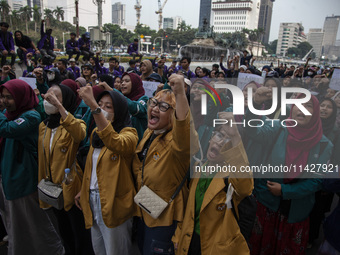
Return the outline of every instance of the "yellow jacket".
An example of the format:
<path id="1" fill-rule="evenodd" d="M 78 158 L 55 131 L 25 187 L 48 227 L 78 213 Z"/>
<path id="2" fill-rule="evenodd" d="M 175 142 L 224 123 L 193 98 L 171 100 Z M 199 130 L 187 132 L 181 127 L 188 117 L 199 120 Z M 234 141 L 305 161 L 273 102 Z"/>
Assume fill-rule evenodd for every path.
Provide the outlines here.
<path id="1" fill-rule="evenodd" d="M 190 160 L 190 111 L 185 120 L 179 121 L 173 115 L 173 128 L 165 135 L 158 135 L 152 143 L 148 151 L 145 162 L 144 173 L 144 184 L 148 187 L 164 200 L 168 202 L 175 191 L 180 184 L 189 168 Z M 145 223 L 148 227 L 165 226 L 173 225 L 173 221 L 183 221 L 185 207 L 188 195 L 188 189 L 186 184 L 182 189 L 171 204 L 162 212 L 158 219 L 154 219 L 138 207 L 138 214 L 143 217 Z M 139 159 L 137 154 L 143 149 L 145 143 L 154 131 L 147 129 L 136 150 L 136 154 L 133 161 L 133 168 L 138 191 L 141 187 L 142 163 Z"/>
<path id="2" fill-rule="evenodd" d="M 46 125 L 42 122 L 39 127 L 38 153 L 39 163 L 39 171 L 38 175 L 39 181 L 44 178 L 46 178 L 46 166 L 48 175 L 49 175 L 48 165 L 50 167 L 52 176 L 53 183 L 61 184 L 64 178 L 66 168 L 70 168 L 73 176 L 73 182 L 68 185 L 63 185 L 64 207 L 65 211 L 69 211 L 74 204 L 74 197 L 80 189 L 81 185 L 82 171 L 77 163 L 74 166 L 77 151 L 80 143 L 85 137 L 86 133 L 86 125 L 84 121 L 76 119 L 70 112 L 65 120 L 60 120 L 60 126 L 58 127 L 53 140 L 50 153 L 50 147 L 51 129 L 48 127 L 45 134 Z M 52 206 L 40 201 L 40 208 L 48 208 Z"/>
<path id="3" fill-rule="evenodd" d="M 112 228 L 119 226 L 134 215 L 137 206 L 133 200 L 136 193 L 131 168 L 131 164 L 138 141 L 138 136 L 135 128 L 127 127 L 121 130 L 119 135 L 114 129 L 110 122 L 107 127 L 101 131 L 94 130 L 105 144 L 102 148 L 98 158 L 96 170 L 97 174 L 98 185 L 100 196 L 102 216 L 104 222 L 107 227 Z M 91 145 L 87 158 L 82 187 L 80 201 L 85 220 L 85 227 L 90 228 L 93 224 L 93 216 L 89 201 L 90 184 L 92 171 L 92 156 L 94 149 Z"/>
<path id="4" fill-rule="evenodd" d="M 245 255 L 249 254 L 248 246 L 243 236 L 240 231 L 238 224 L 231 209 L 227 209 L 225 204 L 226 200 L 225 183 L 223 178 L 226 174 L 218 173 L 210 184 L 205 194 L 200 212 L 200 229 L 201 255 Z M 184 219 L 183 223 L 178 225 L 173 240 L 174 243 L 178 243 L 178 248 L 176 254 L 184 255 L 188 253 L 191 240 L 194 231 L 195 217 L 195 194 L 199 178 L 193 178 L 191 182 L 190 191 Z M 241 200 L 252 193 L 253 187 L 253 182 L 252 175 L 248 173 L 239 173 L 229 176 L 229 183 L 231 182 L 235 190 L 233 194 L 233 200 L 237 214 L 237 207 Z M 231 148 L 231 143 L 226 146 L 231 149 L 224 151 L 226 165 L 236 166 L 238 170 L 243 165 L 249 165 L 248 161 L 242 142 L 238 146 Z"/>

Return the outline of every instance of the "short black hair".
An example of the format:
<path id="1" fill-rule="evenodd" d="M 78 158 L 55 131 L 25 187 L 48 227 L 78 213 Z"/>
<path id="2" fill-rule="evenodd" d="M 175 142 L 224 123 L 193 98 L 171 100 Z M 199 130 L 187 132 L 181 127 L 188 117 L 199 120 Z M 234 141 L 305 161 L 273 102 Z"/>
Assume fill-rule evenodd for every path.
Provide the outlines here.
<path id="1" fill-rule="evenodd" d="M 76 33 L 73 32 L 69 34 L 72 36 L 76 36 Z"/>
<path id="2" fill-rule="evenodd" d="M 114 85 L 114 80 L 112 76 L 106 74 L 102 74 L 104 75 L 99 76 L 99 80 L 103 82 L 106 82 L 112 89 Z"/>
<path id="3" fill-rule="evenodd" d="M 9 28 L 9 24 L 6 22 L 1 22 L 0 25 L 1 26 L 8 28 Z"/>
<path id="4" fill-rule="evenodd" d="M 68 61 L 67 59 L 64 58 L 57 60 L 63 63 L 62 64 L 66 67 L 67 67 Z"/>
<path id="5" fill-rule="evenodd" d="M 136 38 L 135 37 L 134 42 L 138 42 L 138 39 Z"/>
<path id="6" fill-rule="evenodd" d="M 191 58 L 189 57 L 182 57 L 180 61 L 181 63 L 183 60 L 187 60 L 189 65 L 190 65 L 191 61 Z"/>
<path id="7" fill-rule="evenodd" d="M 210 73 L 210 70 L 206 68 L 202 68 L 202 72 L 206 74 L 207 75 L 211 74 Z"/>
<path id="8" fill-rule="evenodd" d="M 130 61 L 129 59 L 129 64 L 130 66 L 136 64 L 136 61 L 132 59 Z"/>
<path id="9" fill-rule="evenodd" d="M 111 57 L 109 60 L 109 62 L 114 61 L 116 62 L 118 60 L 114 57 Z"/>
<path id="10" fill-rule="evenodd" d="M 215 68 L 219 68 L 219 65 L 217 64 L 213 64 L 213 66 L 211 67 Z"/>

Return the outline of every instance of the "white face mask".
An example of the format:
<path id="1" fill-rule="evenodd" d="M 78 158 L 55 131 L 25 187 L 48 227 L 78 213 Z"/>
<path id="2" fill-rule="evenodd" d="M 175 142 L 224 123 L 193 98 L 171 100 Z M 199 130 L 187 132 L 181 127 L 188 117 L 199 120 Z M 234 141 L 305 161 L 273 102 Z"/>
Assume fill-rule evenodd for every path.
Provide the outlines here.
<path id="1" fill-rule="evenodd" d="M 55 73 L 53 72 L 49 72 L 48 71 L 47 76 L 48 81 L 51 81 L 55 79 Z"/>
<path id="2" fill-rule="evenodd" d="M 43 103 L 46 114 L 50 115 L 55 114 L 59 112 L 58 108 L 53 105 L 46 100 L 44 100 Z"/>
<path id="3" fill-rule="evenodd" d="M 312 76 L 313 74 L 313 72 L 308 72 L 308 76 Z"/>
<path id="4" fill-rule="evenodd" d="M 106 112 L 105 110 L 101 109 L 101 111 L 106 119 L 111 122 L 113 121 L 114 114 L 112 113 Z"/>

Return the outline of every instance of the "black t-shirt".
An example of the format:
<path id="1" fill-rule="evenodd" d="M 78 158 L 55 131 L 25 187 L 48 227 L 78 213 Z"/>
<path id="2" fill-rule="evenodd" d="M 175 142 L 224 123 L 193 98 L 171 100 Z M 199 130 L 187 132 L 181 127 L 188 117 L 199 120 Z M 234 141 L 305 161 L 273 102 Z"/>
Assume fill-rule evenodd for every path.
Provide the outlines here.
<path id="1" fill-rule="evenodd" d="M 26 49 L 29 48 L 33 48 L 32 46 L 32 42 L 30 38 L 28 36 L 24 36 L 23 35 L 22 40 L 18 41 L 20 40 L 15 39 L 16 46 L 18 47 L 22 47 Z"/>

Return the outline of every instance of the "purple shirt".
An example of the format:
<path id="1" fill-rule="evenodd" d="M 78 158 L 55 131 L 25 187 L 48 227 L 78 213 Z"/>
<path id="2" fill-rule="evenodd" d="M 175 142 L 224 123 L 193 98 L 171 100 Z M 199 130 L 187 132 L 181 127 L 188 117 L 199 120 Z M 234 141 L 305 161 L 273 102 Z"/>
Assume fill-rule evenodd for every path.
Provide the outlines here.
<path id="1" fill-rule="evenodd" d="M 132 53 L 134 53 L 138 54 L 138 44 L 136 45 L 133 43 L 131 43 L 128 47 L 128 52 L 127 50 L 128 54 L 132 55 Z"/>
<path id="2" fill-rule="evenodd" d="M 68 49 L 74 50 L 76 47 L 79 48 L 78 43 L 78 41 L 77 40 L 73 41 L 71 39 L 67 40 L 66 47 L 67 50 L 70 50 Z"/>
<path id="3" fill-rule="evenodd" d="M 90 51 L 91 45 L 91 41 L 89 40 L 85 42 L 81 37 L 78 41 L 78 45 L 80 49 L 80 50 L 89 51 Z M 82 46 L 85 44 L 85 47 Z"/>
<path id="4" fill-rule="evenodd" d="M 45 33 L 44 30 L 44 25 L 42 22 L 41 27 L 41 38 L 38 44 L 38 49 L 41 50 L 39 49 L 44 49 L 46 39 L 47 40 L 49 40 L 49 46 L 48 50 L 53 50 L 54 48 L 54 37 L 52 37 L 52 36 Z"/>
<path id="5" fill-rule="evenodd" d="M 13 50 L 14 52 L 14 45 L 13 34 L 10 32 L 8 32 L 4 33 L 0 31 L 0 50 L 2 51 L 4 50 L 11 51 Z"/>
<path id="6" fill-rule="evenodd" d="M 73 72 L 74 76 L 75 79 L 79 78 L 81 73 L 80 72 L 80 68 L 76 66 L 75 65 L 74 69 L 71 67 L 70 67 L 66 69 L 72 72 Z"/>

